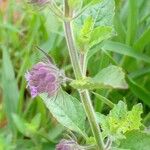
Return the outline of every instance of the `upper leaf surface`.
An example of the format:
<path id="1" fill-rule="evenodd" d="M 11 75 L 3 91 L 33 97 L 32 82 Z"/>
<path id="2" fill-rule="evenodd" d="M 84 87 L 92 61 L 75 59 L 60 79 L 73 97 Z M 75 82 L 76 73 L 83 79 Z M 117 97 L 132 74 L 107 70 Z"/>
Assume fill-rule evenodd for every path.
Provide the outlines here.
<path id="1" fill-rule="evenodd" d="M 101 125 L 103 131 L 103 135 L 104 137 L 108 136 L 112 138 L 113 141 L 118 141 L 116 140 L 121 139 L 125 137 L 124 133 L 125 134 L 128 131 L 139 130 L 140 126 L 142 125 L 141 122 L 142 107 L 141 104 L 134 105 L 131 111 L 128 111 L 127 106 L 123 101 L 118 101 L 120 102 L 116 105 L 114 107 L 107 116 L 103 115 L 99 113 L 97 113 L 97 119 L 98 121 Z"/>
<path id="2" fill-rule="evenodd" d="M 60 90 L 56 96 L 53 96 L 48 98 L 47 96 L 48 95 L 44 93 L 39 96 L 43 99 L 43 100 L 45 104 L 54 117 L 56 118 L 58 122 L 62 124 L 64 126 L 83 135 L 84 135 L 85 127 L 85 122 L 86 116 L 83 109 L 82 104 L 75 98 L 71 96 L 65 92 L 61 90 Z"/>
<path id="3" fill-rule="evenodd" d="M 120 148 L 125 148 L 123 149 L 127 148 L 131 150 L 149 150 L 150 148 L 150 134 L 138 131 L 133 131 L 126 134 L 126 139 L 122 140 L 120 146 Z"/>

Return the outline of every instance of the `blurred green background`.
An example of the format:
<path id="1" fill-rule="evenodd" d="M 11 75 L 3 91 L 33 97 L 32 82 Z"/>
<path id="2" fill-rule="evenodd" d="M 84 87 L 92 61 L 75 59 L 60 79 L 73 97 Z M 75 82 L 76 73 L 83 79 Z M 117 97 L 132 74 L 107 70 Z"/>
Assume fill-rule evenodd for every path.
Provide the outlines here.
<path id="1" fill-rule="evenodd" d="M 40 9 L 29 4 L 25 1 L 19 0 L 1 0 L 0 3 L 0 150 L 15 149 L 24 150 L 29 149 L 36 150 L 43 149 L 41 150 L 54 149 L 55 145 L 66 133 L 66 129 L 57 122 L 48 111 L 40 98 L 38 97 L 34 100 L 32 100 L 26 86 L 24 75 L 27 70 L 42 57 L 35 48 L 37 45 L 43 49 L 53 57 L 57 65 L 64 70 L 69 77 L 73 77 L 73 73 L 68 55 L 63 29 L 62 22 L 53 15 L 48 8 L 44 9 Z M 108 98 L 115 103 L 124 98 L 130 110 L 134 104 L 141 103 L 143 104 L 144 111 L 143 116 L 143 122 L 146 126 L 150 126 L 150 43 L 150 0 L 116 0 L 116 14 L 114 17 L 114 27 L 117 34 L 108 41 L 105 41 L 104 46 L 107 51 L 102 51 L 100 46 L 90 59 L 88 66 L 88 75 L 93 76 L 98 71 L 111 64 L 121 66 L 130 78 L 128 81 L 129 86 L 129 90 L 102 90 L 96 91 Z M 93 96 L 92 98 L 95 109 L 99 112 L 108 113 L 109 108 Z M 69 87 L 66 87 L 66 91 L 75 95 L 78 96 L 76 92 Z"/>

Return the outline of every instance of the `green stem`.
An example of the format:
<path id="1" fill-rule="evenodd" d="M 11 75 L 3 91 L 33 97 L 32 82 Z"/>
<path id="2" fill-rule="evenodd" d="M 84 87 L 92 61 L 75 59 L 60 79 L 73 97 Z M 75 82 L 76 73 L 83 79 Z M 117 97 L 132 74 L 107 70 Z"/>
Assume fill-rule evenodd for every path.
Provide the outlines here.
<path id="1" fill-rule="evenodd" d="M 104 103 L 110 107 L 111 108 L 112 108 L 116 105 L 113 103 L 108 99 L 98 94 L 99 93 L 92 92 L 94 95 Z"/>
<path id="2" fill-rule="evenodd" d="M 104 150 L 104 145 L 100 129 L 98 124 L 96 120 L 96 117 L 94 109 L 91 102 L 90 96 L 88 90 L 79 90 L 80 95 L 83 105 L 84 108 L 88 119 L 92 130 L 92 132 L 96 140 L 97 144 L 97 149 L 100 150 Z M 83 75 L 81 69 L 78 53 L 75 47 L 74 37 L 73 34 L 72 30 L 71 23 L 70 21 L 64 21 L 64 28 L 66 36 L 67 46 L 68 44 L 68 49 L 71 60 L 71 61 L 75 75 L 76 79 L 82 79 Z M 72 13 L 69 9 L 68 2 L 68 0 L 66 0 L 64 1 L 65 5 L 65 17 L 72 17 Z"/>
<path id="3" fill-rule="evenodd" d="M 82 54 L 81 52 L 80 54 L 80 59 L 79 57 L 80 61 L 80 64 L 82 71 L 83 76 L 86 76 L 87 65 L 86 64 L 86 56 L 87 58 L 86 53 Z"/>
<path id="4" fill-rule="evenodd" d="M 82 78 L 82 74 L 79 62 L 78 53 L 76 51 L 74 44 L 73 34 L 71 30 L 71 25 L 70 21 L 66 21 L 64 22 L 64 26 L 66 37 L 65 35 L 67 42 L 68 47 L 70 58 L 71 58 L 71 62 L 73 67 L 74 73 L 77 79 L 81 79 Z"/>
<path id="5" fill-rule="evenodd" d="M 94 136 L 97 143 L 97 147 L 98 145 L 97 149 L 100 150 L 104 150 L 104 145 L 100 129 L 98 124 L 96 120 L 96 117 L 95 112 L 92 105 L 90 97 L 88 90 L 83 90 L 85 91 L 79 91 L 80 95 L 83 105 L 84 108 L 88 119 L 92 130 L 92 132 Z"/>

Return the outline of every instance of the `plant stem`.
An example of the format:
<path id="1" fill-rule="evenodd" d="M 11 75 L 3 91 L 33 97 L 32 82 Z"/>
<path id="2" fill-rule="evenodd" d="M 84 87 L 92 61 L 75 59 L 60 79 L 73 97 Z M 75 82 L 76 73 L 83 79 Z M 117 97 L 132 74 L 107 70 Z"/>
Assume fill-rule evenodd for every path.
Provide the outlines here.
<path id="1" fill-rule="evenodd" d="M 102 138 L 101 132 L 98 124 L 96 120 L 95 112 L 92 105 L 90 97 L 88 90 L 81 91 L 79 90 L 80 95 L 83 105 L 84 108 L 90 124 L 92 131 L 93 134 L 97 143 L 97 147 L 98 145 L 97 149 L 100 150 L 104 150 L 104 144 Z"/>
<path id="2" fill-rule="evenodd" d="M 92 131 L 97 143 L 97 149 L 100 150 L 104 150 L 104 145 L 100 129 L 98 124 L 96 120 L 96 117 L 94 109 L 92 105 L 92 104 L 88 90 L 79 90 L 80 95 L 83 105 L 84 108 L 90 124 Z M 71 26 L 71 22 L 68 20 L 69 21 L 64 21 L 64 28 L 66 36 L 67 46 L 68 44 L 68 49 L 71 60 L 71 61 L 75 75 L 76 79 L 82 79 L 83 75 L 81 69 L 78 53 L 75 47 L 74 37 L 73 34 Z M 65 17 L 72 17 L 72 13 L 69 9 L 68 2 L 68 0 L 66 0 L 64 1 L 65 5 Z"/>
<path id="3" fill-rule="evenodd" d="M 66 36 L 65 36 L 66 38 L 68 47 L 69 53 L 71 60 L 71 61 L 73 68 L 75 76 L 77 79 L 81 79 L 82 78 L 82 74 L 81 69 L 79 62 L 78 53 L 77 53 L 75 48 L 74 43 L 73 35 L 71 29 L 71 25 L 70 21 L 65 21 L 64 24 L 65 32 Z"/>
<path id="4" fill-rule="evenodd" d="M 87 65 L 86 62 L 86 57 L 87 53 L 83 53 L 85 54 L 80 53 L 80 59 L 79 57 L 80 61 L 80 65 L 82 70 L 82 75 L 85 76 L 86 76 Z"/>

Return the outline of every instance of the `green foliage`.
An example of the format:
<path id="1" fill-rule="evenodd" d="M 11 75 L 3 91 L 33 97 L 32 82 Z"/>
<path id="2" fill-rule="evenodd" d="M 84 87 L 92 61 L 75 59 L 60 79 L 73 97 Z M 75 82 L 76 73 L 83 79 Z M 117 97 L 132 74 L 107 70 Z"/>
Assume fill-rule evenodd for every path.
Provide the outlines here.
<path id="1" fill-rule="evenodd" d="M 75 25 L 77 29 L 81 29 L 79 33 L 76 33 L 78 44 L 79 42 L 79 47 L 80 51 L 85 53 L 87 51 L 92 47 L 97 44 L 98 44 L 104 40 L 108 39 L 109 38 L 113 35 L 113 29 L 112 25 L 114 12 L 114 1 L 112 0 L 110 1 L 106 0 L 101 2 L 98 1 L 92 6 L 86 9 L 75 21 Z M 111 14 L 108 13 L 108 10 L 111 11 Z M 105 14 L 105 16 L 107 11 L 107 16 L 104 17 L 104 13 Z"/>
<path id="2" fill-rule="evenodd" d="M 150 134 L 144 132 L 136 131 L 131 131 L 133 132 L 128 132 L 126 135 L 126 139 L 122 140 L 120 144 L 120 148 L 122 148 L 127 149 L 127 148 L 131 150 L 138 150 L 136 149 L 141 150 L 149 150 L 150 146 Z"/>
<path id="3" fill-rule="evenodd" d="M 81 80 L 78 80 L 72 81 L 70 85 L 73 87 L 79 89 L 77 88 L 86 89 L 98 89 L 105 88 L 103 89 L 108 88 L 117 88 L 124 89 L 128 88 L 128 86 L 125 80 L 125 75 L 121 68 L 116 66 L 113 66 L 113 65 L 103 69 L 92 78 L 88 77 Z"/>
<path id="4" fill-rule="evenodd" d="M 2 67 L 3 74 L 2 78 L 3 80 L 3 84 L 2 82 L 4 93 L 3 92 L 4 96 L 4 103 L 5 111 L 6 111 L 9 123 L 9 125 L 11 128 L 14 133 L 15 131 L 12 119 L 12 113 L 16 113 L 17 112 L 18 98 L 19 95 L 17 83 L 15 77 L 14 71 L 13 68 L 12 63 L 9 56 L 8 49 L 7 49 L 4 47 L 2 47 L 3 57 L 3 69 Z"/>
<path id="5" fill-rule="evenodd" d="M 105 50 L 117 53 L 128 56 L 132 57 L 138 60 L 141 60 L 145 62 L 150 63 L 150 57 L 146 55 L 135 51 L 135 50 L 128 46 L 124 44 L 110 41 L 104 42 L 104 45 L 102 47 L 103 50 Z"/>
<path id="6" fill-rule="evenodd" d="M 99 83 L 97 84 L 101 83 L 105 86 L 107 87 L 118 88 L 126 89 L 128 86 L 125 80 L 125 74 L 121 68 L 116 66 L 112 66 L 114 65 L 110 66 L 101 70 L 93 79 L 93 81 L 96 83 L 94 84 Z"/>
<path id="7" fill-rule="evenodd" d="M 98 44 L 104 40 L 106 40 L 112 36 L 112 29 L 113 31 L 112 27 L 108 26 L 99 26 L 95 28 L 94 29 L 91 34 L 91 38 L 90 42 L 89 47 L 93 47 L 94 45 Z"/>
<path id="8" fill-rule="evenodd" d="M 79 16 L 75 22 L 76 23 L 79 25 L 81 25 L 86 18 L 90 16 L 93 18 L 94 18 L 95 23 L 94 27 L 101 26 L 112 26 L 112 24 L 114 13 L 115 5 L 114 0 L 103 0 L 101 1 L 102 0 L 98 1 L 97 2 L 94 6 L 93 4 L 92 6 L 87 8 L 81 15 L 82 16 Z"/>
<path id="9" fill-rule="evenodd" d="M 134 94 L 138 96 L 136 97 L 139 97 L 144 103 L 150 107 L 150 100 L 149 102 L 150 96 L 150 92 L 148 91 L 144 88 L 136 83 L 131 79 L 129 77 L 128 82 L 130 86 L 131 92 L 132 90 Z"/>
<path id="10" fill-rule="evenodd" d="M 78 39 L 77 40 L 79 44 L 80 50 L 80 51 L 84 53 L 84 50 L 85 52 L 87 48 L 88 50 L 88 44 L 90 41 L 93 28 L 94 22 L 93 18 L 91 17 L 87 17 L 89 18 L 86 18 L 82 27 L 79 34 L 79 37 L 77 37 Z"/>
<path id="11" fill-rule="evenodd" d="M 42 115 L 38 114 L 32 119 L 30 123 L 29 123 L 22 118 L 15 114 L 13 114 L 13 119 L 15 124 L 17 128 L 24 136 L 31 137 L 34 135 L 36 135 L 38 131 L 37 130 L 39 129 L 41 120 L 41 116 Z"/>
<path id="12" fill-rule="evenodd" d="M 45 104 L 54 117 L 56 118 L 58 122 L 62 124 L 64 126 L 71 130 L 75 131 L 79 133 L 85 137 L 86 137 L 85 130 L 85 122 L 86 116 L 81 103 L 75 98 L 65 92 L 61 90 L 60 90 L 58 94 L 54 96 L 48 98 L 47 95 L 48 94 L 41 94 L 41 98 L 42 98 Z"/>
<path id="13" fill-rule="evenodd" d="M 106 136 L 110 137 L 112 141 L 117 141 L 117 140 L 125 137 L 125 133 L 134 130 L 139 130 L 142 124 L 141 123 L 141 115 L 143 111 L 142 110 L 142 105 L 140 104 L 134 105 L 131 111 L 129 111 L 127 110 L 127 106 L 124 102 L 120 101 L 118 101 L 120 102 L 116 105 L 114 107 L 107 116 L 103 115 L 99 113 L 97 113 L 97 118 L 102 128 L 103 132 L 103 136 L 106 137 Z"/>
<path id="14" fill-rule="evenodd" d="M 97 120 L 102 127 L 103 131 L 103 136 L 116 141 L 118 145 L 113 143 L 111 150 L 150 150 L 149 131 L 146 126 L 149 126 L 150 86 L 150 40 L 149 36 L 150 32 L 150 0 L 144 0 L 85 0 L 81 1 L 77 0 L 69 0 L 69 7 L 74 10 L 74 18 L 72 21 L 74 28 L 75 39 L 78 52 L 88 52 L 85 61 L 88 67 L 86 72 L 89 77 L 78 81 L 74 80 L 71 84 L 74 88 L 89 89 L 95 90 L 92 96 L 92 101 L 95 110 L 102 113 L 97 113 Z M 63 92 L 65 99 L 58 95 L 58 97 L 47 98 L 47 95 L 42 95 L 44 99 L 37 97 L 33 102 L 26 87 L 26 83 L 24 77 L 26 71 L 42 57 L 37 57 L 38 51 L 35 50 L 35 46 L 39 46 L 53 57 L 56 63 L 60 68 L 64 69 L 67 77 L 74 78 L 66 45 L 62 23 L 49 9 L 49 7 L 39 9 L 21 1 L 7 0 L 0 2 L 0 150 L 13 150 L 17 149 L 24 150 L 54 150 L 56 145 L 62 137 L 71 136 L 67 129 L 69 128 L 77 139 L 80 144 L 86 143 L 88 145 L 92 145 L 96 143 L 95 139 L 89 130 L 89 125 L 87 121 L 81 103 L 74 97 L 78 97 L 77 93 L 69 86 L 63 87 L 71 96 Z M 59 9 L 63 9 L 63 1 L 56 0 Z M 141 116 L 142 111 L 139 102 L 142 102 L 143 108 L 143 127 L 141 124 Z M 125 102 L 117 102 L 121 99 L 125 99 Z M 51 112 L 51 114 L 45 107 L 45 103 Z M 139 131 L 141 126 L 145 131 Z M 125 80 L 125 74 L 126 72 L 127 82 Z M 86 137 L 86 142 L 82 137 Z"/>

